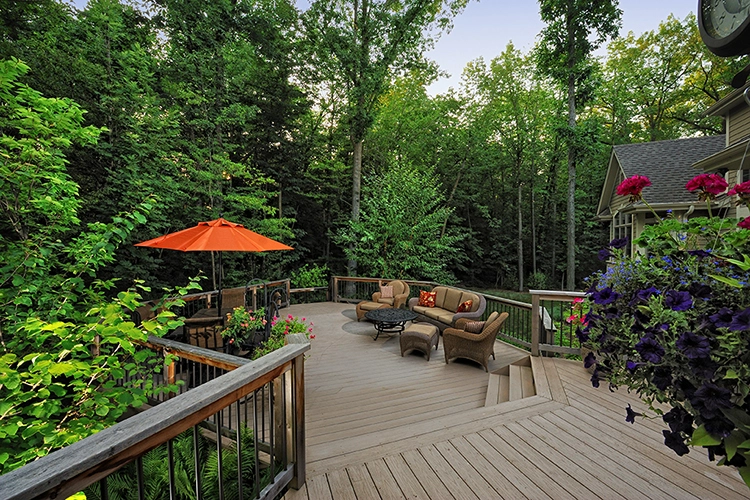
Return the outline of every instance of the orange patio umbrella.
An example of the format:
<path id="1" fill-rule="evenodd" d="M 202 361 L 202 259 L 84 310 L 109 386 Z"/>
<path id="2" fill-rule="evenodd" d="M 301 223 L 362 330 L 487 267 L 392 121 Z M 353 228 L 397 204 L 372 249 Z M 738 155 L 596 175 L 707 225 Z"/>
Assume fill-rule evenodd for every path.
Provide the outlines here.
<path id="1" fill-rule="evenodd" d="M 206 222 L 199 222 L 196 226 L 135 244 L 135 246 L 177 250 L 185 252 L 194 251 L 219 251 L 218 304 L 218 314 L 221 315 L 222 270 L 222 252 L 228 251 L 245 252 L 260 252 L 280 250 L 293 250 L 293 248 L 284 244 L 249 230 L 242 225 L 221 218 Z"/>

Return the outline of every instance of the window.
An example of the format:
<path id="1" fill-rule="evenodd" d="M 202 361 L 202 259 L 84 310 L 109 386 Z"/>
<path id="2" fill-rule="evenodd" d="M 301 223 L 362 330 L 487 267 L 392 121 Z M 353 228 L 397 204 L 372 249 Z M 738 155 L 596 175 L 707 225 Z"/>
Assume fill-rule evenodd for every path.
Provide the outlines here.
<path id="1" fill-rule="evenodd" d="M 623 214 L 618 212 L 615 216 L 613 222 L 613 238 L 617 239 L 620 238 L 628 238 L 628 244 L 625 248 L 625 252 L 627 256 L 631 256 L 632 240 L 632 234 L 633 218 L 631 214 Z"/>

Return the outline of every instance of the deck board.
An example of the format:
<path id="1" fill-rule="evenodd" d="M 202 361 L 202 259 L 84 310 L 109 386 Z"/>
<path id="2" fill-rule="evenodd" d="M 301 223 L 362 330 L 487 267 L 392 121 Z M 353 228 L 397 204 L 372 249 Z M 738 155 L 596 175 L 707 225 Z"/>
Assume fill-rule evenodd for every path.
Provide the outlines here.
<path id="1" fill-rule="evenodd" d="M 554 358 L 531 359 L 535 369 L 543 368 L 542 379 L 535 380 L 537 396 L 485 407 L 489 377 L 479 364 L 458 360 L 445 365 L 441 343 L 428 362 L 419 352 L 401 357 L 397 336 L 372 340 L 372 324 L 354 320 L 354 305 L 328 303 L 292 306 L 289 313 L 314 320 L 316 337 L 305 365 L 307 453 L 307 483 L 298 491 L 289 491 L 285 500 L 407 498 L 431 499 L 468 498 L 573 499 L 577 498 L 724 499 L 750 498 L 750 492 L 734 469 L 712 465 L 699 448 L 680 458 L 664 445 L 661 431 L 665 426 L 660 419 L 624 422 L 627 404 L 640 413 L 646 406 L 632 393 L 591 388 L 590 377 L 580 363 Z M 490 372 L 527 356 L 524 352 L 499 341 L 494 348 L 498 359 L 489 361 Z"/>

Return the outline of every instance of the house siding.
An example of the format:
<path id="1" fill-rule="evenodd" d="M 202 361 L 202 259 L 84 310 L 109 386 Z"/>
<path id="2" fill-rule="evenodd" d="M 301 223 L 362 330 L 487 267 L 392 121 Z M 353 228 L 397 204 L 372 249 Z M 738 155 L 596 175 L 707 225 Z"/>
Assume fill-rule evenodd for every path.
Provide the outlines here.
<path id="1" fill-rule="evenodd" d="M 732 109 L 727 117 L 727 145 L 730 146 L 745 138 L 750 135 L 750 106 L 745 105 L 743 101 L 741 106 L 736 107 Z"/>

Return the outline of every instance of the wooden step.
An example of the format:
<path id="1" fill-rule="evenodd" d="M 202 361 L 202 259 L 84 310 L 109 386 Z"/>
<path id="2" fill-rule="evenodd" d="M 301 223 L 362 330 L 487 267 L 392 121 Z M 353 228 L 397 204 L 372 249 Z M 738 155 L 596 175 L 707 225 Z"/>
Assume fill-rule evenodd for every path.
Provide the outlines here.
<path id="1" fill-rule="evenodd" d="M 521 366 L 515 364 L 511 364 L 509 368 L 510 368 L 510 400 L 513 401 L 517 400 L 522 399 L 523 395 L 522 387 L 521 382 Z"/>
<path id="2" fill-rule="evenodd" d="M 500 375 L 500 384 L 498 398 L 498 403 L 509 402 L 509 394 L 510 380 L 509 376 L 505 375 Z"/>
<path id="3" fill-rule="evenodd" d="M 536 391 L 533 376 L 530 357 L 526 357 L 511 364 L 500 368 L 490 373 L 486 397 L 485 402 L 485 406 L 490 406 L 510 401 L 513 401 L 536 395 Z"/>
<path id="4" fill-rule="evenodd" d="M 536 395 L 534 384 L 533 374 L 532 370 L 530 366 L 521 366 L 520 368 L 522 392 L 522 398 L 530 397 Z"/>
<path id="5" fill-rule="evenodd" d="M 490 373 L 485 403 L 485 407 L 494 405 L 498 403 L 498 399 L 500 383 L 500 379 L 501 375 L 496 373 Z"/>

